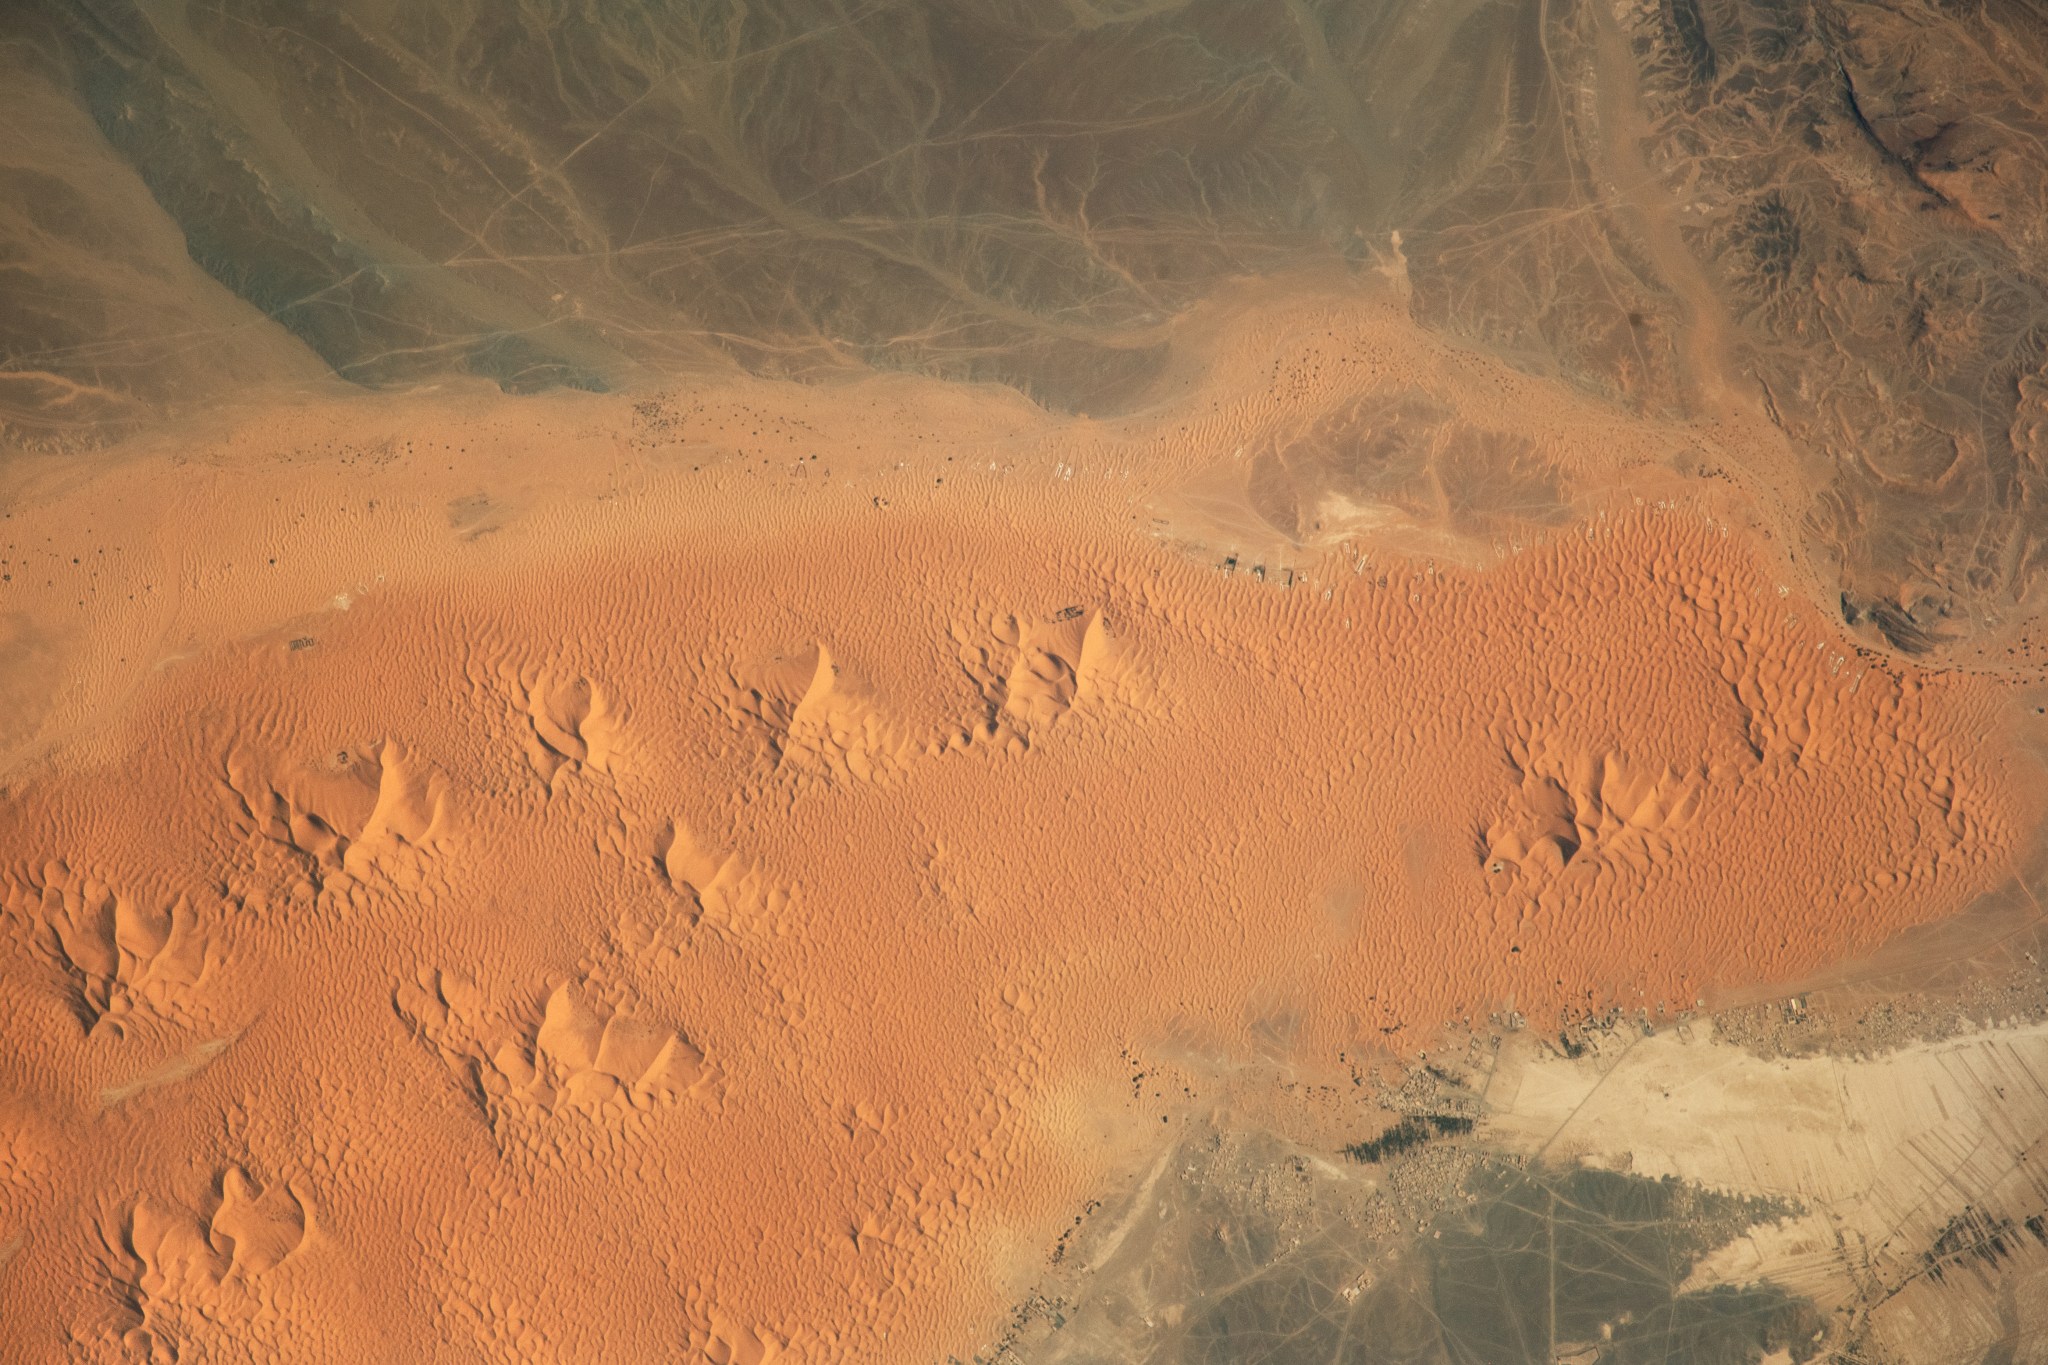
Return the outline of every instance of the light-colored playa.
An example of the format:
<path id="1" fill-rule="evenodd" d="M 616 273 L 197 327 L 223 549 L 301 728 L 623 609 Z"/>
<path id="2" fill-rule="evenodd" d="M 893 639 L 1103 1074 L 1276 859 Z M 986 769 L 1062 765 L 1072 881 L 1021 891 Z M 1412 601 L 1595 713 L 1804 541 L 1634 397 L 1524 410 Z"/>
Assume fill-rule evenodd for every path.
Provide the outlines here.
<path id="1" fill-rule="evenodd" d="M 2044 1193 L 2038 1162 L 2048 1121 L 2048 1030 L 2037 1024 L 1971 1032 L 1873 1057 L 1760 1058 L 1718 1041 L 1705 1023 L 1656 1036 L 1610 1037 L 1582 1058 L 1545 1057 L 1526 1035 L 1505 1047 L 1486 1071 L 1487 1139 L 1547 1162 L 1581 1161 L 1791 1201 L 1789 1216 L 1754 1229 L 1694 1269 L 1699 1286 L 1771 1280 L 1843 1314 L 1886 1359 L 1969 1359 L 2001 1346 L 2028 1348 L 2048 1326 L 2041 1311 L 2048 1280 L 2048 1240 L 2039 1211 Z"/>
<path id="2" fill-rule="evenodd" d="M 25 482 L 4 528 L 11 658 L 0 848 L 5 853 L 0 1156 L 0 1311 L 38 1358 L 132 1350 L 198 1358 L 930 1359 L 975 1352 L 1085 1199 L 1216 1098 L 1231 1066 L 1341 1081 L 1345 1056 L 1414 1052 L 1453 1020 L 1686 1007 L 1716 986 L 1799 977 L 2003 886 L 2026 855 L 2043 796 L 2012 698 L 1995 678 L 1921 672 L 1857 648 L 1725 482 L 1682 479 L 1726 434 L 1594 420 L 1567 394 L 1429 344 L 1379 312 L 1330 310 L 1315 328 L 1247 321 L 1150 413 L 1118 422 L 1055 421 L 1008 394 L 881 379 L 831 390 L 755 384 L 662 399 L 419 397 L 279 415 L 208 441 L 182 436 L 88 477 Z M 1376 397 L 1434 403 L 1433 432 L 1514 425 L 1554 494 L 1545 516 L 1395 498 L 1287 530 L 1260 500 L 1253 467 Z"/>

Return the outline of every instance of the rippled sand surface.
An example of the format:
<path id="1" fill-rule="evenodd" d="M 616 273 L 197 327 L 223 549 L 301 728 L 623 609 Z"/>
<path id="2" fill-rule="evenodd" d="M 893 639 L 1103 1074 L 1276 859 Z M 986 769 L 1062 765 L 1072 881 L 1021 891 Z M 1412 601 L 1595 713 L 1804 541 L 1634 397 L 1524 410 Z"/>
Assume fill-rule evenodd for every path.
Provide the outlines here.
<path id="1" fill-rule="evenodd" d="M 2042 30 L 2016 11 L 1320 4 L 605 8 L 127 4 L 31 5 L 1 21 L 0 273 L 0 1284 L 0 1319 L 21 1360 L 1326 1361 L 2029 1360 L 2048 1339 L 2048 999 L 2041 975 L 2043 401 L 2037 282 Z"/>

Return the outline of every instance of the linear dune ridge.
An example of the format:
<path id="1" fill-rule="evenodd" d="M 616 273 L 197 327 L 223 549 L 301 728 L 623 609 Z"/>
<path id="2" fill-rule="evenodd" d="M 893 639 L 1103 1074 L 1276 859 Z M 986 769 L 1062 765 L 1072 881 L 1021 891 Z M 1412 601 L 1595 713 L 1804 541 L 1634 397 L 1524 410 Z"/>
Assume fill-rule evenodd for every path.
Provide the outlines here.
<path id="1" fill-rule="evenodd" d="M 1081 1203 L 1145 1144 L 1230 1098 L 1239 1061 L 1342 1087 L 1356 1058 L 1426 1048 L 1444 1023 L 1510 1009 L 1541 1023 L 1608 1009 L 1686 1009 L 1721 984 L 1793 978 L 1964 906 L 2009 878 L 2041 803 L 1998 686 L 1878 658 L 1782 579 L 1763 543 L 1698 501 L 1623 498 L 1483 567 L 1337 541 L 1261 577 L 1159 544 L 1139 496 L 1186 476 L 1116 446 L 1107 424 L 1040 417 L 988 393 L 883 402 L 838 432 L 803 427 L 804 406 L 902 391 L 881 379 L 831 396 L 732 408 L 714 445 L 584 458 L 633 426 L 622 399 L 546 399 L 472 424 L 457 400 L 412 399 L 400 442 L 309 445 L 290 463 L 235 452 L 293 449 L 284 416 L 188 465 L 151 453 L 25 503 L 7 525 L 29 633 L 65 607 L 93 621 L 90 640 L 46 638 L 41 709 L 17 725 L 1 820 L 11 1112 L 0 1116 L 0 1196 L 27 1232 L 0 1282 L 0 1316 L 40 1347 L 173 1353 L 223 1332 L 262 1358 L 398 1359 L 429 1338 L 532 1359 L 936 1359 L 981 1347 Z"/>

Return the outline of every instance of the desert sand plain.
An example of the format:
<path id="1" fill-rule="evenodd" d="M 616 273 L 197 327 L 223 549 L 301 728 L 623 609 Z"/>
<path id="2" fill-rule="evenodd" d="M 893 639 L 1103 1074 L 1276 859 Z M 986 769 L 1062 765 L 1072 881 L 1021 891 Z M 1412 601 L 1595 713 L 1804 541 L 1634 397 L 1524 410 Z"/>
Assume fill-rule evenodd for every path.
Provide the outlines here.
<path id="1" fill-rule="evenodd" d="M 965 1359 L 992 1353 L 1081 1215 L 1190 1134 L 1258 1127 L 1334 1155 L 1394 1119 L 1383 1081 L 1461 1029 L 1529 1037 L 1618 1018 L 1669 1028 L 1721 991 L 1802 977 L 2013 889 L 2029 871 L 2043 799 L 2033 710 L 2012 677 L 1917 666 L 1869 647 L 1820 605 L 1769 519 L 1769 487 L 1678 471 L 1756 466 L 1754 428 L 1635 421 L 1420 332 L 1385 278 L 1336 301 L 1326 292 L 1214 310 L 1156 405 L 1117 419 L 1049 416 L 1007 391 L 885 376 L 817 388 L 742 379 L 665 398 L 421 396 L 303 404 L 214 434 L 180 430 L 95 469 L 26 465 L 5 522 L 10 650 L 6 796 L 5 1314 L 31 1358 Z M 1313 483 L 1315 434 L 1398 408 L 1391 438 L 1437 501 L 1373 502 Z M 1498 1103 L 1502 1132 L 1548 1123 L 1545 1107 Z"/>
<path id="2" fill-rule="evenodd" d="M 1837 0 L 1124 0 L 580 5 L 352 0 L 31 0 L 0 12 L 0 1361 L 1559 1365 L 2048 1362 L 2047 626 L 2048 30 L 2024 4 Z"/>

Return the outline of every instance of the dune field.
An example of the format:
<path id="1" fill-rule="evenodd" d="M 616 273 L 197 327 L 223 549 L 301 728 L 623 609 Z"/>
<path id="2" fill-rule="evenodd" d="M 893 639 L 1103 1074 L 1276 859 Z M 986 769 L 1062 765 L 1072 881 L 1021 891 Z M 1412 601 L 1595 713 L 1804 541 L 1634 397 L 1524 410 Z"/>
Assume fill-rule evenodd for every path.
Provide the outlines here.
<path id="1" fill-rule="evenodd" d="M 2048 843 L 2048 513 L 2040 24 L 2007 8 L 1467 3 L 627 6 L 572 14 L 538 6 L 52 0 L 0 23 L 0 1037 L 0 1361 L 482 1361 L 1569 1365 L 2048 1361 Z"/>
<path id="2" fill-rule="evenodd" d="M 1784 585 L 1768 543 L 1700 491 L 1639 498 L 1607 450 L 1568 448 L 1569 401 L 1475 359 L 1417 367 L 1390 312 L 1367 304 L 1277 340 L 1250 317 L 1216 363 L 1277 343 L 1284 377 L 1208 375 L 1154 413 L 1116 421 L 1048 420 L 999 394 L 880 379 L 820 392 L 743 385 L 677 400 L 544 399 L 515 418 L 433 402 L 313 413 L 135 458 L 19 503 L 7 526 L 21 632 L 40 641 L 6 804 L 10 1205 L 26 1250 L 8 1276 L 9 1315 L 49 1345 L 365 1358 L 430 1338 L 513 1355 L 653 1359 L 682 1341 L 712 1360 L 969 1356 L 1084 1202 L 1163 1137 L 1265 1106 L 1275 1084 L 1329 1090 L 1289 1126 L 1335 1149 L 1379 1113 L 1360 1076 L 1456 1024 L 1514 1015 L 1539 1031 L 1621 1010 L 1663 1020 L 1731 984 L 1792 979 L 1999 890 L 2029 851 L 2044 792 L 2009 688 L 1884 659 Z M 1439 468 L 1480 425 L 1489 387 L 1516 398 L 1529 456 L 1571 519 L 1518 505 L 1405 528 L 1416 549 L 1379 549 L 1325 496 L 1325 531 L 1289 554 L 1197 552 L 1170 539 L 1174 517 L 1226 519 L 1215 461 L 1238 471 L 1240 517 L 1257 517 L 1258 441 L 1384 400 L 1437 416 L 1413 437 Z"/>

